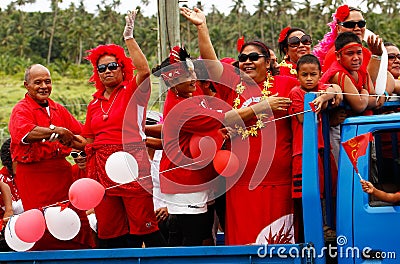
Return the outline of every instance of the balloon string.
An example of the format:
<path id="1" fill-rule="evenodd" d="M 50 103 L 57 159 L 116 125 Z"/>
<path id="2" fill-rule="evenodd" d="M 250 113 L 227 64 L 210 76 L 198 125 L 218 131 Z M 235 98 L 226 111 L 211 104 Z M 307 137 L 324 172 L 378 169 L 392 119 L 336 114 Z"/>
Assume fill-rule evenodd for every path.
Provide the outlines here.
<path id="1" fill-rule="evenodd" d="M 162 171 L 159 172 L 159 174 L 171 171 L 176 169 L 181 168 L 187 167 L 192 165 L 206 161 L 208 159 L 205 159 L 191 163 L 179 166 L 169 169 Z M 119 184 L 105 188 L 105 190 L 109 190 L 126 184 L 128 183 L 120 183 L 122 184 Z M 136 179 L 136 181 L 137 181 L 152 177 L 151 173 L 150 175 L 144 176 Z M 129 183 L 131 182 L 127 182 Z"/>

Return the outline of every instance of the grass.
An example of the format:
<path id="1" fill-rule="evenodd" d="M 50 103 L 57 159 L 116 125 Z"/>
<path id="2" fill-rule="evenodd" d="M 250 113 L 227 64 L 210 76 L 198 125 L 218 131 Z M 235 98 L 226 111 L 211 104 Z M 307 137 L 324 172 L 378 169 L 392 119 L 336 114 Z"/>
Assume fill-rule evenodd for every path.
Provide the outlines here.
<path id="1" fill-rule="evenodd" d="M 79 120 L 83 123 L 85 119 L 87 103 L 92 99 L 92 95 L 95 91 L 94 86 L 88 82 L 89 75 L 87 78 L 70 78 L 56 74 L 52 74 L 53 84 L 53 89 L 51 97 L 54 101 L 66 106 L 71 113 Z M 0 91 L 0 142 L 3 142 L 8 136 L 9 138 L 8 125 L 9 119 L 12 109 L 16 103 L 24 97 L 26 90 L 23 84 L 23 73 L 12 75 L 6 75 L 0 72 L 0 87 L 3 87 Z M 159 80 L 153 76 L 151 77 L 152 87 L 152 92 L 148 108 L 149 110 L 158 111 L 160 110 L 159 97 Z"/>

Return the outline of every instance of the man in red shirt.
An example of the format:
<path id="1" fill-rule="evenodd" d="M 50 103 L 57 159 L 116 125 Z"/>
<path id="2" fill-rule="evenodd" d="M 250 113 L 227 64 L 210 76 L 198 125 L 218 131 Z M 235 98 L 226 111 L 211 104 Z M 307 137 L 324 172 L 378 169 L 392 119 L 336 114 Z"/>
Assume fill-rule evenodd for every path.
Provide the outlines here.
<path id="1" fill-rule="evenodd" d="M 64 158 L 70 154 L 71 146 L 77 146 L 84 141 L 77 136 L 81 131 L 81 124 L 69 113 L 67 109 L 49 98 L 52 91 L 52 81 L 49 70 L 41 64 L 34 64 L 26 69 L 24 85 L 27 90 L 26 96 L 14 106 L 10 118 L 9 129 L 11 136 L 11 153 L 13 161 L 17 161 L 15 181 L 24 206 L 25 210 L 42 208 L 68 199 L 68 192 L 72 182 L 72 175 L 71 164 Z M 91 236 L 89 224 L 84 211 L 80 211 L 76 210 L 81 219 L 81 230 L 75 238 L 69 241 L 63 241 L 55 239 L 47 230 L 41 239 L 37 241 L 32 250 L 64 249 L 74 249 L 89 248 L 94 245 Z"/>

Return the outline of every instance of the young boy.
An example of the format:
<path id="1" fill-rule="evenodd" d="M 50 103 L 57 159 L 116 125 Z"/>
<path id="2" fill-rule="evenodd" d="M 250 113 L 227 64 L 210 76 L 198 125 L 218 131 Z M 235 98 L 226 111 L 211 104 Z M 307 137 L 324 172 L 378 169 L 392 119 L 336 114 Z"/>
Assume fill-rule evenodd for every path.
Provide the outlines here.
<path id="1" fill-rule="evenodd" d="M 377 102 L 376 97 L 370 96 L 375 94 L 374 86 L 368 73 L 365 69 L 361 67 L 363 61 L 362 44 L 358 36 L 351 32 L 344 32 L 339 34 L 335 42 L 335 51 L 337 60 L 331 66 L 323 75 L 321 82 L 326 83 L 336 84 L 340 86 L 345 100 L 349 105 L 354 114 L 359 114 L 364 112 L 365 110 L 381 106 L 385 100 L 384 96 L 380 97 Z"/>
<path id="2" fill-rule="evenodd" d="M 392 193 L 388 193 L 386 192 L 375 188 L 371 182 L 364 180 L 360 180 L 361 183 L 363 191 L 374 196 L 378 199 L 382 201 L 392 203 L 396 203 L 400 202 L 400 192 Z"/>
<path id="3" fill-rule="evenodd" d="M 327 87 L 319 82 L 322 75 L 320 62 L 316 56 L 308 54 L 301 57 L 297 64 L 297 78 L 301 85 L 293 88 L 289 94 L 292 103 L 288 110 L 290 114 L 300 113 L 304 111 L 304 97 L 307 92 L 317 92 L 323 90 L 325 90 L 330 93 L 323 93 L 311 102 L 315 105 L 316 114 L 328 106 L 328 100 L 335 100 L 335 93 L 340 92 L 340 87 L 334 84 Z M 292 192 L 292 197 L 294 200 L 294 206 L 295 228 L 297 236 L 296 241 L 302 242 L 304 238 L 303 236 L 302 211 L 302 168 L 303 124 L 303 114 L 298 114 L 291 117 L 292 122 L 291 122 L 293 134 L 292 145 L 293 149 L 292 170 L 293 179 Z M 318 143 L 318 148 L 323 150 L 324 144 L 322 134 L 322 126 L 320 122 L 318 128 L 319 132 Z M 319 160 L 320 166 L 320 191 L 323 192 L 323 182 L 324 184 L 323 173 L 322 160 L 320 156 Z M 336 105 L 341 102 L 336 101 L 332 101 L 333 105 Z"/>

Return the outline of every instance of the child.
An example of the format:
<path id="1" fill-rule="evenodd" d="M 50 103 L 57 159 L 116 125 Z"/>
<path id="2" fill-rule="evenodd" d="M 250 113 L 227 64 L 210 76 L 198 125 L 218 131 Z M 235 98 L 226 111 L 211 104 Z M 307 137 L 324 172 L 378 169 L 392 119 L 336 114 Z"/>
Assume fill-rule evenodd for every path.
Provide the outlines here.
<path id="1" fill-rule="evenodd" d="M 400 202 L 400 192 L 392 193 L 388 193 L 386 192 L 375 188 L 371 182 L 364 180 L 360 180 L 361 183 L 363 191 L 374 196 L 378 199 L 382 201 L 392 203 L 396 203 Z"/>
<path id="2" fill-rule="evenodd" d="M 385 99 L 384 95 L 378 98 L 368 95 L 375 95 L 375 90 L 371 78 L 365 67 L 362 67 L 364 57 L 363 52 L 362 43 L 359 37 L 352 32 L 344 32 L 339 34 L 335 41 L 335 45 L 336 61 L 332 63 L 330 67 L 323 75 L 321 81 L 323 83 L 329 83 L 339 85 L 344 95 L 344 99 L 350 107 L 351 110 L 346 110 L 346 116 L 359 115 L 359 114 L 368 115 L 372 114 L 371 108 L 378 108 L 383 105 Z M 340 145 L 340 124 L 331 127 L 330 137 L 336 164 L 338 160 Z M 332 119 L 336 119 L 336 117 L 331 115 Z"/>
<path id="3" fill-rule="evenodd" d="M 290 114 L 300 113 L 304 111 L 304 97 L 307 92 L 317 92 L 325 89 L 325 85 L 318 83 L 322 75 L 320 62 L 316 56 L 310 54 L 306 54 L 300 58 L 297 64 L 297 78 L 301 85 L 293 88 L 289 94 L 292 103 L 288 110 Z M 293 181 L 292 190 L 292 197 L 294 200 L 295 233 L 297 234 L 297 241 L 302 242 L 304 241 L 303 233 L 302 214 L 302 154 L 303 120 L 303 114 L 298 114 L 292 117 L 292 126 L 293 136 L 292 145 L 293 149 L 292 170 Z M 331 85 L 326 90 L 330 93 L 324 93 L 312 101 L 315 107 L 317 113 L 326 108 L 329 100 L 334 100 L 332 102 L 334 105 L 340 103 L 335 98 L 335 92 L 340 92 L 340 87 L 337 85 Z M 323 150 L 324 144 L 322 134 L 322 126 L 320 122 L 318 128 L 319 132 L 318 143 L 318 148 Z M 322 157 L 319 158 L 320 168 L 320 190 L 323 191 L 323 185 L 324 181 L 323 176 Z"/>
<path id="4" fill-rule="evenodd" d="M 337 59 L 324 74 L 321 81 L 323 83 L 338 84 L 344 94 L 344 98 L 349 105 L 354 114 L 359 114 L 364 112 L 365 110 L 381 106 L 385 100 L 385 96 L 381 96 L 377 101 L 375 97 L 367 95 L 375 94 L 375 89 L 369 74 L 365 69 L 361 67 L 363 61 L 362 44 L 358 36 L 351 32 L 340 33 L 335 42 L 336 58 Z"/>

